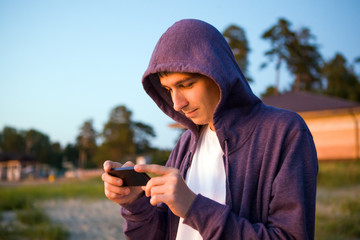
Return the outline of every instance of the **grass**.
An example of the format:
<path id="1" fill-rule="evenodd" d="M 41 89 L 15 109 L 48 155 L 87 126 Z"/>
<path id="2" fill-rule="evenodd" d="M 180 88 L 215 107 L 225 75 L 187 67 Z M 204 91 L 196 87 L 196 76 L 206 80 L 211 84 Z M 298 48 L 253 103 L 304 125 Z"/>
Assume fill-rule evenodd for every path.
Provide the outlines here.
<path id="1" fill-rule="evenodd" d="M 50 199 L 61 199 L 78 198 L 93 199 L 104 198 L 103 182 L 98 178 L 94 179 L 49 183 L 43 183 L 35 185 L 23 185 L 0 187 L 1 196 L 0 201 L 0 223 L 2 223 L 4 219 L 3 214 L 5 211 L 16 212 L 16 218 L 7 222 L 6 224 L 0 224 L 0 240 L 5 239 L 9 240 L 14 239 L 24 239 L 65 240 L 69 238 L 69 232 L 60 225 L 58 224 L 54 224 L 44 211 L 34 206 L 34 203 L 40 201 Z"/>
<path id="2" fill-rule="evenodd" d="M 0 239 L 5 239 L 9 240 L 14 239 L 25 239 L 34 240 L 38 239 L 51 240 L 53 239 L 58 240 L 65 240 L 69 238 L 69 232 L 58 224 L 54 224 L 44 212 L 32 206 L 28 206 L 27 208 L 20 210 L 16 210 L 16 219 L 11 220 L 5 224 L 0 224 Z"/>
<path id="3" fill-rule="evenodd" d="M 21 209 L 25 208 L 30 205 L 35 201 L 51 199 L 87 198 L 98 199 L 106 197 L 104 195 L 103 183 L 100 178 L 91 178 L 93 179 L 81 180 L 74 180 L 63 182 L 46 183 L 42 183 L 37 185 L 21 185 L 9 187 L 0 187 L 1 196 L 0 203 L 0 211 Z"/>
<path id="4" fill-rule="evenodd" d="M 343 162 L 337 161 L 320 162 L 319 166 L 318 183 L 318 187 L 330 189 L 344 188 L 350 186 L 360 185 L 360 161 L 352 161 L 344 161 Z"/>
<path id="5" fill-rule="evenodd" d="M 360 161 L 354 162 L 320 162 L 319 168 L 317 202 L 316 225 L 315 239 L 325 240 L 350 239 L 360 239 Z"/>
<path id="6" fill-rule="evenodd" d="M 50 219 L 41 210 L 34 207 L 34 203 L 44 200 L 53 199 L 69 199 L 73 198 L 96 199 L 105 199 L 103 185 L 103 183 L 100 178 L 93 179 L 70 181 L 62 181 L 37 185 L 25 185 L 0 187 L 0 222 L 4 219 L 1 215 L 3 211 L 15 211 L 17 222 L 12 222 L 5 226 L 1 224 L 0 225 L 0 239 L 68 239 L 69 233 L 62 226 L 52 223 Z M 320 162 L 319 166 L 316 221 L 315 239 L 319 240 L 356 239 L 360 239 L 360 161 L 346 162 Z"/>
<path id="7" fill-rule="evenodd" d="M 355 194 L 345 194 L 341 191 L 338 191 L 339 195 L 337 196 L 334 194 L 337 192 L 333 192 L 330 194 L 326 194 L 326 191 L 322 191 L 317 200 L 316 230 L 316 239 L 360 239 L 360 201 L 358 197 L 360 193 L 359 187 L 354 191 L 357 191 L 357 197 L 355 197 Z M 350 191 L 355 189 L 349 188 Z"/>

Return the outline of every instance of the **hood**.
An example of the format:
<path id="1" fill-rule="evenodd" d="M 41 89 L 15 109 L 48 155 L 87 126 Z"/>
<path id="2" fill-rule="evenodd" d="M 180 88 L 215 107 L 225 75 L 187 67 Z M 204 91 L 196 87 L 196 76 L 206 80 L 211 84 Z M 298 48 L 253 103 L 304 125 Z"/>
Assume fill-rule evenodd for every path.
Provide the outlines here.
<path id="1" fill-rule="evenodd" d="M 174 120 L 190 129 L 194 134 L 198 134 L 199 127 L 181 113 L 174 110 L 171 98 L 168 92 L 161 87 L 159 79 L 156 74 L 158 72 L 170 72 L 199 73 L 212 79 L 216 82 L 220 89 L 220 99 L 213 116 L 214 124 L 219 140 L 228 139 L 237 130 L 235 138 L 238 143 L 246 139 L 252 130 L 255 124 L 250 121 L 253 119 L 257 103 L 261 102 L 252 92 L 246 79 L 240 69 L 227 42 L 219 31 L 208 23 L 199 20 L 191 19 L 188 19 L 177 22 L 164 33 L 159 40 L 154 50 L 147 69 L 144 74 L 142 80 L 143 86 L 148 95 L 152 98 L 162 111 Z M 233 129 L 237 126 L 241 126 L 241 129 Z"/>

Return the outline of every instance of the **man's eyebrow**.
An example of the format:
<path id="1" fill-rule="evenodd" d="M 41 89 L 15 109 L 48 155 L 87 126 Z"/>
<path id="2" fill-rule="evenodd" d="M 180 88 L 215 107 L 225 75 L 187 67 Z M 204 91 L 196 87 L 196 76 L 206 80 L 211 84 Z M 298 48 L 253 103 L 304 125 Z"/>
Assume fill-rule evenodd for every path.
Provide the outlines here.
<path id="1" fill-rule="evenodd" d="M 199 77 L 194 76 L 190 76 L 188 77 L 184 77 L 184 78 L 177 81 L 175 85 L 176 86 L 183 84 L 185 82 L 193 80 L 195 80 Z M 161 84 L 161 81 L 160 83 L 163 88 L 169 88 L 168 86 Z"/>

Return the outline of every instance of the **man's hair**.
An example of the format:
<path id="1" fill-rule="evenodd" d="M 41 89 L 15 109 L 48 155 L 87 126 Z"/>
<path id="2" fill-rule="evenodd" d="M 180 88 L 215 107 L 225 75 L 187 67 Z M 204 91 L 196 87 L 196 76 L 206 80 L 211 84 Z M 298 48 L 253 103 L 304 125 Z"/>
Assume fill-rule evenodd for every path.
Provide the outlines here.
<path id="1" fill-rule="evenodd" d="M 156 74 L 159 78 L 167 76 L 171 73 L 169 72 L 157 72 Z"/>

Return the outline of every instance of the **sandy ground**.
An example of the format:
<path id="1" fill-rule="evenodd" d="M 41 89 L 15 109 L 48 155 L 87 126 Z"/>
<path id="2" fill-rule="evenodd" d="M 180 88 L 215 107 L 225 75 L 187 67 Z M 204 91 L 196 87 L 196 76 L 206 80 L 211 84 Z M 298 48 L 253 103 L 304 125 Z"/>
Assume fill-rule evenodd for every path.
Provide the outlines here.
<path id="1" fill-rule="evenodd" d="M 70 233 L 70 240 L 87 239 L 120 240 L 125 239 L 123 232 L 122 233 L 123 220 L 120 214 L 120 207 L 116 204 L 108 200 L 92 200 L 70 199 L 68 200 L 51 200 L 40 203 L 40 207 L 46 211 L 49 217 L 55 222 L 59 223 L 66 228 L 67 228 Z"/>

